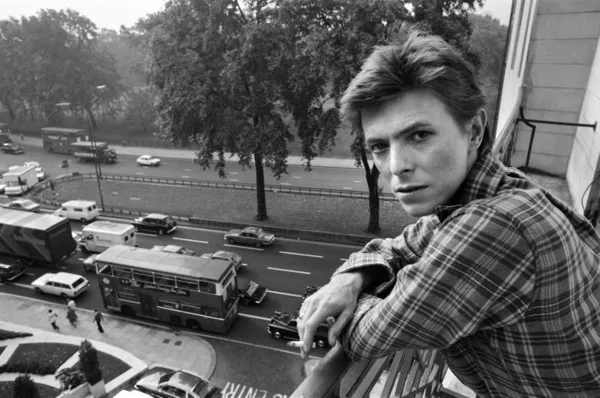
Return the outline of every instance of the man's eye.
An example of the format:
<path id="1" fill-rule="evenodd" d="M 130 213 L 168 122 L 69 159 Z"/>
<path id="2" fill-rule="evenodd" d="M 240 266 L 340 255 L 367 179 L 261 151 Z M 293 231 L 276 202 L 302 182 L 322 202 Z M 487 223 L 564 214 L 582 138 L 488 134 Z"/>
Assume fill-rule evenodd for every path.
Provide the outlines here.
<path id="1" fill-rule="evenodd" d="M 387 144 L 381 143 L 378 143 L 371 145 L 369 148 L 372 153 L 379 153 L 387 149 Z"/>
<path id="2" fill-rule="evenodd" d="M 410 139 L 415 142 L 420 142 L 426 140 L 430 135 L 430 133 L 426 131 L 417 131 L 410 136 Z"/>

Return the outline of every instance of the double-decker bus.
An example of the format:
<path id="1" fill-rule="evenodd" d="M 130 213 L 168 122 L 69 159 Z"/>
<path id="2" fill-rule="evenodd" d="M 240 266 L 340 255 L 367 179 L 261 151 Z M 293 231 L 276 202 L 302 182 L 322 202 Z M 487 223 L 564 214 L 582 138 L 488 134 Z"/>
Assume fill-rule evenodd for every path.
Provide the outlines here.
<path id="1" fill-rule="evenodd" d="M 11 132 L 8 126 L 8 124 L 4 123 L 0 123 L 0 144 L 8 143 L 12 142 L 11 137 Z"/>
<path id="2" fill-rule="evenodd" d="M 72 155 L 73 153 L 72 143 L 84 141 L 88 141 L 89 139 L 87 131 L 83 129 L 77 129 L 54 127 L 44 127 L 40 129 L 43 142 L 43 148 L 47 151 Z"/>
<path id="3" fill-rule="evenodd" d="M 237 277 L 234 264 L 228 260 L 203 258 L 115 244 L 96 256 L 94 262 L 104 305 L 109 310 L 121 312 L 130 316 L 136 316 L 158 320 L 194 329 L 224 333 L 230 328 L 238 313 Z"/>

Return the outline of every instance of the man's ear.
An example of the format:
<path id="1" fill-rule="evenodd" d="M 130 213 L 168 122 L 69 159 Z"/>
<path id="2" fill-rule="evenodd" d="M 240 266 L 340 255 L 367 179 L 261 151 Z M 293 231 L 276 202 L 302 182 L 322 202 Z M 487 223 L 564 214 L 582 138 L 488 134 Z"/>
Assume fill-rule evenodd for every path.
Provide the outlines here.
<path id="1" fill-rule="evenodd" d="M 486 127 L 487 123 L 487 115 L 483 107 L 477 111 L 477 112 L 470 124 L 470 132 L 469 130 L 470 138 L 470 143 L 471 149 L 477 150 L 480 146 L 483 140 Z"/>

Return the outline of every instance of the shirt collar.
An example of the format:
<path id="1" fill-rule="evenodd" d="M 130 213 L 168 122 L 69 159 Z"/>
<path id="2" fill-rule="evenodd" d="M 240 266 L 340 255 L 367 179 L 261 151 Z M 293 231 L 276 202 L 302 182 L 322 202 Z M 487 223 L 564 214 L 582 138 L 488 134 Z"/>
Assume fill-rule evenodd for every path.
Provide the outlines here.
<path id="1" fill-rule="evenodd" d="M 498 161 L 490 151 L 478 158 L 473 165 L 466 178 L 457 192 L 449 202 L 445 205 L 437 206 L 434 211 L 438 218 L 442 221 L 457 209 L 475 200 L 491 197 L 495 195 L 503 179 L 505 168 L 499 160 Z"/>

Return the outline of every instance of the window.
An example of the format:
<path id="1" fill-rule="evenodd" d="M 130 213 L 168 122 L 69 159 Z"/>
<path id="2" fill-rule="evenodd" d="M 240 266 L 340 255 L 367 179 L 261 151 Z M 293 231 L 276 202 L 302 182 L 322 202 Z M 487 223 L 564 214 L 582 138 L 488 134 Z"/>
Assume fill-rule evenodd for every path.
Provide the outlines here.
<path id="1" fill-rule="evenodd" d="M 160 307 L 168 308 L 173 309 L 180 309 L 181 307 L 179 302 L 174 300 L 170 300 L 160 299 L 158 300 L 157 301 L 157 305 Z"/>
<path id="2" fill-rule="evenodd" d="M 135 235 L 134 232 L 131 232 L 130 236 L 132 239 Z"/>
<path id="3" fill-rule="evenodd" d="M 85 282 L 83 278 L 80 278 L 76 280 L 73 284 L 73 288 L 76 288 Z"/>
<path id="4" fill-rule="evenodd" d="M 74 211 L 77 212 L 83 212 L 83 209 L 79 208 L 74 208 Z"/>
<path id="5" fill-rule="evenodd" d="M 129 237 L 127 236 L 126 237 L 125 235 L 124 240 L 126 243 L 129 239 Z"/>
<path id="6" fill-rule="evenodd" d="M 119 266 L 113 266 L 113 271 L 114 275 L 119 277 L 131 279 L 132 277 L 132 270 L 127 268 L 117 267 Z"/>
<path id="7" fill-rule="evenodd" d="M 183 303 L 183 301 L 180 305 L 181 310 L 191 312 L 200 314 L 202 311 L 201 307 L 197 305 L 187 303 Z"/>
<path id="8" fill-rule="evenodd" d="M 145 282 L 154 283 L 154 278 L 152 273 L 148 272 L 140 271 L 136 270 L 132 272 L 135 280 L 141 282 Z"/>
<path id="9" fill-rule="evenodd" d="M 87 211 L 90 212 L 88 211 L 92 211 L 92 207 L 90 207 L 92 206 L 88 207 Z"/>
<path id="10" fill-rule="evenodd" d="M 97 263 L 97 269 L 99 270 L 98 272 L 99 274 L 108 275 L 112 275 L 112 266 L 107 264 L 102 264 Z"/>
<path id="11" fill-rule="evenodd" d="M 155 274 L 155 278 L 156 284 L 174 287 L 176 286 L 175 279 L 174 277 L 169 276 L 162 274 Z"/>
<path id="12" fill-rule="evenodd" d="M 177 277 L 177 285 L 179 288 L 186 289 L 194 291 L 198 291 L 198 282 L 195 280 L 188 279 Z"/>
<path id="13" fill-rule="evenodd" d="M 61 211 L 67 211 L 66 207 L 61 207 Z"/>
<path id="14" fill-rule="evenodd" d="M 199 289 L 202 293 L 203 292 L 214 294 L 216 293 L 216 286 L 214 283 L 199 281 L 198 286 L 199 284 Z"/>
<path id="15" fill-rule="evenodd" d="M 173 397 L 182 398 L 186 398 L 186 393 L 185 391 L 173 386 L 165 386 L 161 388 L 164 392 L 165 392 L 172 395 Z"/>
<path id="16" fill-rule="evenodd" d="M 118 287 L 117 290 L 117 294 L 119 298 L 136 301 L 137 302 L 139 301 L 137 296 L 133 290 L 133 289 L 126 287 Z"/>

